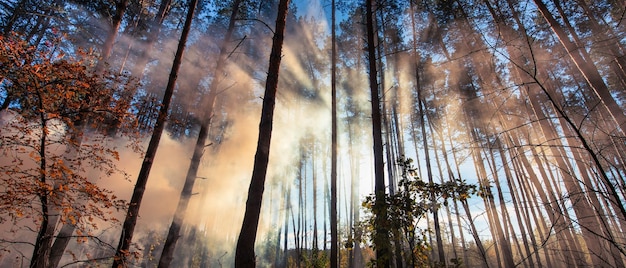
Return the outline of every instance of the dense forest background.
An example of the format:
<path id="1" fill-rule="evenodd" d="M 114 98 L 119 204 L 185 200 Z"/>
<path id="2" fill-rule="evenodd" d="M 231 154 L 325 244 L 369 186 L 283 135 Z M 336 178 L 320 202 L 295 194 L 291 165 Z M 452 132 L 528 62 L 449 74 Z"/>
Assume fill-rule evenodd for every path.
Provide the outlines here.
<path id="1" fill-rule="evenodd" d="M 613 0 L 417 0 L 314 1 L 240 0 L 212 1 L 202 0 L 0 0 L 0 267 L 253 267 L 392 267 L 626 267 L 626 3 Z"/>

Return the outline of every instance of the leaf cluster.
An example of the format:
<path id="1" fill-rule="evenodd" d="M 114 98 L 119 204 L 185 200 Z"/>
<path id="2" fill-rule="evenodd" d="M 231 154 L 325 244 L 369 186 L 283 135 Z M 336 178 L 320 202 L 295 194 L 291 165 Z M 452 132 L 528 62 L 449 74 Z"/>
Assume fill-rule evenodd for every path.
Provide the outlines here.
<path id="1" fill-rule="evenodd" d="M 98 184 L 97 178 L 118 174 L 127 175 L 115 165 L 120 156 L 108 134 L 112 128 L 119 130 L 120 136 L 130 138 L 130 143 L 135 149 L 139 148 L 139 136 L 130 136 L 136 124 L 135 116 L 129 112 L 130 102 L 118 96 L 134 85 L 129 79 L 107 73 L 96 74 L 91 71 L 95 58 L 89 51 L 80 51 L 74 56 L 67 56 L 58 49 L 63 37 L 49 41 L 43 48 L 30 45 L 18 35 L 14 34 L 8 37 L 0 37 L 0 93 L 5 97 L 0 115 L 0 216 L 0 221 L 9 220 L 16 222 L 28 217 L 37 223 L 50 207 L 58 212 L 62 221 L 76 225 L 82 230 L 95 229 L 97 220 L 115 220 L 111 215 L 111 209 L 124 209 L 126 203 Z"/>
<path id="2" fill-rule="evenodd" d="M 381 215 L 386 215 L 384 228 L 389 231 L 392 240 L 401 241 L 408 249 L 403 250 L 405 257 L 414 264 L 427 263 L 427 251 L 429 246 L 424 238 L 429 229 L 421 229 L 417 224 L 428 212 L 435 212 L 441 204 L 446 205 L 449 199 L 464 200 L 476 193 L 476 185 L 468 184 L 463 180 L 457 180 L 441 183 L 423 181 L 417 175 L 417 169 L 412 165 L 413 159 L 402 157 L 397 161 L 402 170 L 401 178 L 398 183 L 398 192 L 391 194 L 385 194 L 385 213 L 381 213 L 374 204 L 376 200 L 374 195 L 367 196 L 362 204 L 370 215 L 363 223 L 362 228 L 365 232 L 367 237 L 374 237 L 374 217 Z"/>

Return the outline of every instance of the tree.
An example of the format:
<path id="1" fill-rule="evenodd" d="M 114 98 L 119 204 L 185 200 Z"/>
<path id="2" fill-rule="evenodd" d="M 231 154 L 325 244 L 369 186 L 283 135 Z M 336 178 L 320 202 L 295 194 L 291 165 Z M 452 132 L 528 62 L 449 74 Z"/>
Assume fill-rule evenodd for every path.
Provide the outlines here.
<path id="1" fill-rule="evenodd" d="M 238 13 L 241 0 L 234 0 L 232 9 L 226 34 L 220 46 L 220 51 L 213 76 L 213 80 L 209 89 L 207 100 L 202 102 L 205 109 L 201 125 L 189 168 L 187 173 L 177 208 L 169 230 L 159 262 L 159 267 L 169 267 L 173 258 L 175 246 L 180 235 L 180 231 L 188 204 L 192 195 L 192 191 L 201 159 L 206 147 L 206 141 L 211 120 L 213 116 L 213 109 L 218 91 L 218 86 L 223 78 L 223 69 L 227 63 L 226 60 L 228 56 L 227 45 L 231 38 L 235 25 L 235 21 Z"/>
<path id="2" fill-rule="evenodd" d="M 161 0 L 158 11 L 155 15 L 152 20 L 148 22 L 147 29 L 146 43 L 142 45 L 146 47 L 140 53 L 139 57 L 135 62 L 131 74 L 137 77 L 143 77 L 143 73 L 146 66 L 150 58 L 151 53 L 154 48 L 154 44 L 157 40 L 166 16 L 167 16 L 170 9 L 172 0 Z"/>
<path id="3" fill-rule="evenodd" d="M 433 184 L 433 177 L 429 149 L 426 132 L 426 123 L 425 104 L 425 98 L 423 92 L 424 90 L 421 85 L 420 74 L 420 65 L 419 67 L 420 56 L 417 47 L 417 33 L 415 29 L 415 25 L 414 14 L 411 14 L 413 42 L 412 46 L 414 54 L 412 60 L 415 73 L 415 91 L 417 96 L 416 103 L 420 121 L 423 147 L 425 158 L 428 182 Z M 446 261 L 441 234 L 438 212 L 435 206 L 432 210 L 439 261 L 440 265 L 445 265 Z M 431 198 L 434 203 L 434 192 Z M 410 8 L 414 9 L 413 3 Z"/>
<path id="4" fill-rule="evenodd" d="M 80 241 L 85 241 L 98 226 L 95 220 L 116 221 L 107 213 L 111 209 L 124 209 L 125 202 L 118 200 L 113 193 L 99 186 L 94 178 L 87 177 L 86 172 L 93 169 L 107 177 L 119 171 L 114 164 L 120 159 L 118 151 L 106 145 L 110 138 L 105 135 L 103 127 L 107 119 L 118 118 L 124 128 L 134 128 L 133 115 L 118 107 L 128 106 L 127 100 L 110 98 L 129 87 L 112 87 L 113 84 L 123 85 L 123 81 L 108 80 L 121 78 L 114 76 L 104 77 L 90 72 L 88 64 L 95 56 L 78 50 L 75 57 L 69 56 L 59 49 L 62 38 L 50 41 L 45 48 L 35 48 L 17 36 L 0 37 L 0 61 L 3 92 L 7 92 L 10 104 L 3 112 L 13 118 L 4 125 L 0 140 L 4 148 L 13 148 L 17 154 L 2 156 L 12 159 L 12 163 L 0 166 L 3 175 L 0 181 L 2 185 L 2 214 L 6 214 L 11 221 L 18 222 L 27 215 L 32 215 L 38 230 L 30 267 L 50 267 L 50 249 L 56 235 L 57 221 L 76 225 Z M 84 135 L 78 144 L 74 135 L 82 127 L 90 128 L 90 133 Z M 86 118 L 90 118 L 88 126 L 82 123 Z M 30 203 L 31 198 L 37 198 L 38 203 Z M 74 150 L 77 154 L 66 154 Z"/>
<path id="5" fill-rule="evenodd" d="M 331 5 L 332 12 L 331 25 L 331 105 L 331 156 L 331 202 L 330 217 L 331 239 L 330 266 L 332 268 L 337 268 L 339 259 L 338 254 L 338 240 L 337 205 L 337 105 L 336 82 L 336 28 L 335 30 L 336 11 L 335 0 L 332 0 Z"/>
<path id="6" fill-rule="evenodd" d="M 115 1 L 115 12 L 112 17 L 112 21 L 110 27 L 109 32 L 105 41 L 103 44 L 101 54 L 101 59 L 96 67 L 96 72 L 102 72 L 104 69 L 106 63 L 109 59 L 116 39 L 118 35 L 118 32 L 120 27 L 129 2 L 129 0 L 121 0 L 119 1 Z"/>
<path id="7" fill-rule="evenodd" d="M 426 182 L 417 177 L 417 171 L 412 164 L 413 160 L 400 157 L 397 164 L 400 168 L 401 172 L 397 191 L 393 194 L 386 194 L 384 198 L 387 211 L 385 220 L 389 228 L 399 232 L 392 232 L 393 236 L 397 234 L 404 244 L 408 245 L 408 249 L 402 254 L 409 260 L 395 260 L 399 262 L 406 261 L 412 267 L 419 267 L 428 266 L 429 262 L 427 253 L 429 245 L 424 239 L 427 230 L 421 230 L 417 225 L 421 219 L 427 215 L 432 208 L 443 204 L 447 205 L 448 198 L 463 200 L 476 193 L 476 186 L 459 179 L 443 183 Z M 374 208 L 377 196 L 371 195 L 364 200 L 363 204 L 367 211 L 373 215 L 366 219 L 365 224 L 372 227 L 375 223 Z M 376 230 L 367 226 L 364 230 Z"/>
<path id="8" fill-rule="evenodd" d="M 273 118 L 281 59 L 282 44 L 283 44 L 286 18 L 290 0 L 280 0 L 278 7 L 278 11 L 274 33 L 265 88 L 265 94 L 263 100 L 258 140 L 251 181 L 248 191 L 248 197 L 242 226 L 237 243 L 235 257 L 235 267 L 255 267 L 255 260 L 254 247 L 260 214 L 265 181 L 269 159 L 271 136 L 272 132 Z"/>
<path id="9" fill-rule="evenodd" d="M 168 80 L 156 123 L 147 149 L 144 158 L 133 192 L 123 225 L 121 234 L 112 266 L 113 268 L 124 267 L 128 266 L 127 258 L 130 254 L 130 246 L 139 214 L 139 210 L 149 175 L 165 125 L 179 70 L 182 60 L 194 13 L 198 0 L 190 0 L 186 18 Z"/>
<path id="10" fill-rule="evenodd" d="M 369 83 L 371 100 L 372 125 L 374 160 L 375 182 L 375 192 L 376 200 L 373 209 L 375 217 L 374 230 L 375 228 L 374 240 L 374 244 L 376 251 L 376 262 L 377 266 L 385 268 L 390 267 L 391 255 L 390 257 L 391 247 L 389 241 L 388 229 L 385 222 L 386 216 L 385 192 L 384 171 L 383 146 L 382 141 L 382 130 L 380 106 L 379 86 L 377 77 L 376 50 L 374 25 L 373 0 L 366 0 L 366 20 L 367 42 L 367 55 L 369 66 Z"/>
<path id="11" fill-rule="evenodd" d="M 626 124 L 626 116 L 623 110 L 611 95 L 607 86 L 603 80 L 595 65 L 591 62 L 587 62 L 580 53 L 586 53 L 585 48 L 578 48 L 569 38 L 559 23 L 554 18 L 545 5 L 542 0 L 534 0 L 540 13 L 548 23 L 562 45 L 565 49 L 577 68 L 583 76 L 590 87 L 597 96 L 602 104 L 607 109 L 610 116 L 615 122 L 622 133 L 626 132 L 624 129 Z M 626 215 L 621 215 L 625 217 Z"/>

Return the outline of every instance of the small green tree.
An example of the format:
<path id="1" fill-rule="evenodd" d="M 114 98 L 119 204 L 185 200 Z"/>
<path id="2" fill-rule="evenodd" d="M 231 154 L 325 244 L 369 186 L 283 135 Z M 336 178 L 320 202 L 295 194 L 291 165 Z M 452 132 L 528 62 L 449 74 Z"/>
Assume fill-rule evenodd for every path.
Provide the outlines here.
<path id="1" fill-rule="evenodd" d="M 459 199 L 466 199 L 471 195 L 476 193 L 476 186 L 459 179 L 440 184 L 426 182 L 417 177 L 417 169 L 412 165 L 413 159 L 400 157 L 398 164 L 402 169 L 401 177 L 398 183 L 398 190 L 394 195 L 385 194 L 386 214 L 385 225 L 387 230 L 392 230 L 390 239 L 398 239 L 404 242 L 402 250 L 405 261 L 413 267 L 424 267 L 429 266 L 431 262 L 428 258 L 429 245 L 424 237 L 430 229 L 422 229 L 417 226 L 418 222 L 430 211 L 442 204 L 446 205 L 450 198 Z M 374 194 L 365 198 L 363 204 L 368 214 L 361 227 L 364 232 L 364 237 L 369 238 L 374 237 L 373 219 L 372 215 L 377 215 Z M 431 202 L 432 193 L 436 196 L 435 201 Z M 440 263 L 434 263 L 435 267 L 439 267 Z"/>

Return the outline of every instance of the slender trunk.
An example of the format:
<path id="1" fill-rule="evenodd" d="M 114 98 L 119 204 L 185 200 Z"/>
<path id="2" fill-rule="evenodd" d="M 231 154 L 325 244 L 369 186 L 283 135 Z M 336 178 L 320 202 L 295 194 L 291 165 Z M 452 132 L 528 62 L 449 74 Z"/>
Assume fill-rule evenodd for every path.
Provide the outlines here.
<path id="1" fill-rule="evenodd" d="M 235 267 L 256 267 L 254 248 L 259 220 L 263 194 L 269 158 L 273 119 L 279 73 L 286 20 L 288 10 L 289 0 L 280 0 L 278 7 L 278 11 L 269 64 L 264 96 L 263 100 L 257 147 L 251 181 L 248 191 L 248 198 L 241 230 L 237 243 L 235 257 Z"/>
<path id="2" fill-rule="evenodd" d="M 144 158 L 130 202 L 128 210 L 123 224 L 121 236 L 116 251 L 112 267 L 116 268 L 128 266 L 127 257 L 130 252 L 130 247 L 138 217 L 139 210 L 149 175 L 158 147 L 163 132 L 175 86 L 183 56 L 194 13 L 198 0 L 190 0 L 187 14 L 183 29 L 178 46 L 163 98 L 156 124 L 147 149 Z"/>
<path id="3" fill-rule="evenodd" d="M 493 149 L 484 149 L 485 157 L 491 168 L 492 174 L 494 180 L 494 184 L 496 188 L 502 216 L 502 220 L 504 225 L 504 233 L 505 241 L 513 242 L 508 244 L 510 245 L 514 243 L 516 245 L 519 255 L 523 254 L 518 238 L 512 225 L 513 225 L 507 208 L 506 203 L 500 182 L 500 176 L 497 170 L 495 157 Z M 490 158 L 491 162 L 489 162 Z"/>
<path id="4" fill-rule="evenodd" d="M 580 53 L 580 49 L 575 44 L 571 42 L 568 36 L 561 26 L 551 14 L 542 0 L 534 0 L 540 13 L 548 23 L 562 45 L 578 69 L 585 79 L 587 83 L 599 99 L 601 103 L 605 106 L 612 118 L 617 124 L 617 126 L 623 133 L 626 126 L 626 117 L 619 105 L 612 96 L 607 86 L 604 82 L 598 70 L 592 62 L 586 62 Z M 625 213 L 621 216 L 626 216 L 626 211 L 622 211 Z"/>
<path id="5" fill-rule="evenodd" d="M 425 160 L 428 181 L 431 185 L 433 181 L 432 171 L 429 154 L 429 148 L 426 133 L 426 122 L 424 97 L 423 96 L 423 90 L 420 84 L 420 73 L 418 63 L 417 40 L 416 42 L 417 34 L 415 28 L 413 15 L 412 14 L 413 40 L 413 51 L 415 54 L 412 60 L 415 74 L 415 84 L 416 88 L 418 109 L 421 125 L 421 130 Z M 433 206 L 432 210 L 435 232 L 438 253 L 439 265 L 445 265 L 446 261 L 441 233 L 438 214 L 436 206 Z M 430 197 L 430 202 L 435 203 L 435 195 L 433 191 Z"/>
<path id="6" fill-rule="evenodd" d="M 58 217 L 58 215 L 51 215 L 51 204 L 48 198 L 50 196 L 47 189 L 41 189 L 38 195 L 41 207 L 41 217 L 42 217 L 34 247 L 30 265 L 30 268 L 48 268 L 48 258 L 50 246 L 52 243 L 54 232 L 56 225 L 56 220 L 51 220 L 52 217 Z M 47 142 L 47 119 L 45 113 L 40 112 L 41 128 L 42 128 L 39 147 L 39 154 L 40 160 L 39 167 L 40 173 L 39 178 L 39 182 L 42 186 L 47 184 Z M 42 101 L 40 96 L 39 101 L 40 107 L 43 107 Z"/>
<path id="7" fill-rule="evenodd" d="M 49 267 L 58 267 L 59 264 L 64 252 L 68 245 L 76 228 L 76 225 L 69 222 L 64 223 L 56 237 L 50 251 Z M 75 217 L 78 219 L 78 216 Z"/>
<path id="8" fill-rule="evenodd" d="M 339 259 L 338 256 L 338 244 L 337 199 L 337 116 L 337 108 L 336 77 L 336 62 L 337 58 L 336 51 L 336 28 L 335 24 L 336 16 L 336 11 L 335 0 L 331 0 L 331 7 L 332 10 L 331 15 L 331 114 L 331 147 L 331 202 L 330 217 L 331 239 L 330 262 L 330 268 L 337 268 Z"/>
<path id="9" fill-rule="evenodd" d="M 497 246 L 493 248 L 496 250 L 496 257 L 500 256 L 500 252 L 502 255 L 501 264 L 506 267 L 515 267 L 510 246 L 510 245 L 504 236 L 500 219 L 497 213 L 497 209 L 493 197 L 489 180 L 487 179 L 487 175 L 482 157 L 478 151 L 478 149 L 472 149 L 471 152 L 474 162 L 476 173 L 480 186 L 485 206 L 489 220 L 489 226 Z M 473 122 L 468 119 L 468 131 L 471 137 L 471 143 L 473 148 L 481 148 L 479 136 Z M 466 107 L 466 115 L 473 114 L 470 108 Z"/>
<path id="10" fill-rule="evenodd" d="M 355 155 L 355 148 L 354 144 L 355 142 L 353 126 L 349 123 L 348 128 L 348 136 L 349 152 L 351 176 L 351 192 L 350 197 L 351 203 L 350 208 L 351 216 L 350 233 L 349 241 L 352 237 L 353 246 L 351 252 L 351 257 L 349 260 L 348 268 L 360 267 L 362 265 L 361 260 L 362 258 L 360 248 L 360 240 L 361 242 L 360 232 L 357 232 L 357 228 L 354 228 L 354 223 L 360 219 L 359 207 L 360 207 L 359 193 L 360 185 L 360 175 L 358 162 L 359 160 Z"/>
<path id="11" fill-rule="evenodd" d="M 281 264 L 277 267 L 287 267 L 289 253 L 288 255 L 288 232 L 289 220 L 288 222 L 289 217 L 288 212 L 292 210 L 291 205 L 291 191 L 292 187 L 288 186 L 285 186 L 285 196 L 286 194 L 285 201 L 285 210 L 284 214 L 285 216 L 284 220 L 283 249 L 283 256 Z"/>
<path id="12" fill-rule="evenodd" d="M 318 242 L 318 234 L 317 229 L 318 225 L 317 218 L 317 202 L 318 202 L 317 198 L 318 190 L 317 192 L 318 182 L 316 168 L 316 152 L 317 154 L 315 143 L 313 143 L 312 150 L 312 158 L 311 162 L 312 168 L 312 186 L 313 220 L 313 229 L 312 246 L 314 257 L 317 257 L 318 249 L 319 249 Z"/>
<path id="13" fill-rule="evenodd" d="M 463 263 L 469 264 L 469 259 L 467 254 L 466 245 L 464 234 L 462 227 L 458 205 L 458 201 L 456 196 L 453 196 L 454 213 L 456 216 L 456 221 L 463 253 Z M 448 153 L 445 146 L 445 142 L 442 134 L 441 138 L 443 154 L 450 181 L 455 181 L 455 177 L 453 172 L 452 167 L 449 162 Z M 462 179 L 456 158 L 456 153 L 454 147 L 451 151 L 456 167 L 458 179 Z M 450 144 L 453 144 L 451 135 L 448 135 Z"/>
<path id="14" fill-rule="evenodd" d="M 187 208 L 192 195 L 192 190 L 196 179 L 200 161 L 206 146 L 205 142 L 208 135 L 208 124 L 202 123 L 194 149 L 190 165 L 188 169 L 187 173 L 175 213 L 168 232 L 162 253 L 160 257 L 158 267 L 163 268 L 169 267 L 173 259 L 175 247 L 179 237 L 185 214 Z M 214 94 L 212 91 L 208 94 Z M 216 97 L 209 97 L 213 99 Z"/>
<path id="15" fill-rule="evenodd" d="M 214 72 L 212 77 L 214 78 L 209 88 L 208 96 L 202 100 L 202 107 L 206 107 L 201 119 L 201 125 L 185 181 L 173 219 L 169 229 L 162 253 L 160 258 L 158 267 L 169 267 L 174 256 L 174 252 L 180 233 L 180 229 L 192 194 L 192 190 L 195 183 L 200 162 L 206 147 L 206 141 L 214 111 L 214 107 L 218 92 L 218 87 L 222 79 L 223 71 L 228 53 L 227 49 L 227 45 L 231 38 L 235 25 L 235 21 L 241 0 L 234 0 L 232 9 L 226 34 L 220 46 L 220 51 Z"/>
<path id="16" fill-rule="evenodd" d="M 129 0 L 121 0 L 115 2 L 116 11 L 112 18 L 112 22 L 110 26 L 109 32 L 105 41 L 102 47 L 101 55 L 100 56 L 101 58 L 96 67 L 96 73 L 100 73 L 104 71 L 105 65 L 109 59 L 112 51 L 113 46 L 117 37 L 118 33 L 120 27 L 125 13 L 129 2 Z"/>
<path id="17" fill-rule="evenodd" d="M 274 249 L 275 252 L 273 266 L 276 267 L 285 267 L 281 263 L 281 240 L 282 236 L 283 228 L 287 229 L 288 226 L 287 217 L 286 203 L 287 197 L 279 194 L 280 198 L 280 202 L 278 214 L 279 214 L 277 220 L 276 225 L 279 225 L 278 229 L 276 233 L 276 243 Z M 287 193 L 286 187 L 284 181 L 281 185 L 281 193 Z M 287 251 L 286 250 L 282 252 L 283 256 Z M 281 220 L 283 221 L 281 225 Z"/>
<path id="18" fill-rule="evenodd" d="M 530 259 L 531 268 L 533 266 L 532 255 L 535 259 L 535 262 L 539 268 L 543 267 L 538 248 L 537 243 L 530 219 L 528 215 L 528 209 L 524 209 L 523 203 L 520 199 L 521 191 L 517 189 L 518 185 L 515 183 L 510 170 L 507 170 L 508 164 L 504 171 L 507 171 L 507 183 L 509 187 L 520 231 L 527 254 Z M 515 172 L 519 177 L 516 163 L 511 163 Z M 528 239 L 530 239 L 530 245 L 528 243 Z M 500 154 L 504 153 L 501 149 Z M 532 251 L 529 250 L 532 245 Z M 502 157 L 506 157 L 503 154 Z"/>
<path id="19" fill-rule="evenodd" d="M 593 34 L 594 40 L 602 44 L 603 49 L 605 44 L 608 46 L 609 56 L 613 58 L 610 62 L 610 67 L 616 75 L 623 88 L 626 87 L 626 58 L 624 54 L 625 50 L 623 46 L 619 42 L 605 41 L 608 40 L 617 40 L 616 35 L 613 28 L 605 25 L 601 25 L 588 4 L 585 1 L 577 0 L 578 5 L 582 8 L 591 26 L 590 28 Z M 555 4 L 559 5 L 561 1 L 554 0 Z"/>
<path id="20" fill-rule="evenodd" d="M 139 56 L 133 66 L 131 73 L 134 76 L 139 78 L 143 77 L 143 73 L 148 62 L 151 56 L 154 44 L 157 40 L 162 27 L 163 22 L 169 11 L 172 0 L 161 0 L 158 11 L 154 18 L 149 22 L 148 27 L 147 35 L 145 43 L 140 47 L 141 51 Z"/>
<path id="21" fill-rule="evenodd" d="M 294 248 L 295 253 L 296 263 L 296 267 L 300 268 L 300 243 L 299 228 L 299 224 L 296 224 L 296 219 L 293 210 L 293 208 L 290 204 L 289 209 L 289 210 L 291 214 L 292 223 L 292 227 L 294 240 L 295 250 Z"/>
<path id="22" fill-rule="evenodd" d="M 532 191 L 529 180 L 537 187 L 536 179 L 527 179 L 530 178 L 537 178 L 526 156 L 519 146 L 514 137 L 509 136 L 509 143 L 513 145 L 508 147 L 517 148 L 517 154 L 513 155 L 514 150 L 511 150 L 511 158 L 515 159 L 514 163 L 517 176 L 516 175 L 517 183 L 520 188 L 520 202 L 527 205 L 524 211 L 527 222 L 528 230 L 532 240 L 537 232 L 540 240 L 547 266 L 552 267 L 552 257 L 549 255 L 548 248 L 545 247 L 550 234 L 540 209 L 540 204 Z M 554 223 L 559 220 L 554 218 L 560 209 L 557 202 L 551 206 L 553 199 L 548 200 L 545 192 L 549 191 L 538 190 L 537 193 L 540 198 L 541 204 L 545 209 L 551 222 Z M 568 249 L 568 247 L 562 244 L 569 240 L 563 239 L 559 236 L 560 232 L 558 232 L 557 237 L 560 247 Z M 530 220 L 530 214 L 535 223 L 536 229 L 533 229 Z M 539 243 L 534 244 L 538 247 Z M 542 187 L 537 189 L 544 189 Z"/>
<path id="23" fill-rule="evenodd" d="M 519 229 L 521 235 L 522 241 L 524 248 L 524 252 L 526 256 L 522 258 L 523 260 L 527 259 L 529 267 L 533 268 L 535 266 L 532 258 L 533 254 L 530 249 L 528 242 L 528 236 L 524 227 L 523 222 L 521 216 L 520 208 L 520 204 L 518 201 L 516 186 L 511 179 L 512 177 L 510 165 L 507 158 L 502 144 L 499 138 L 496 141 L 496 147 L 498 151 L 501 161 L 503 169 L 505 173 L 505 177 L 509 191 L 509 192 L 515 213 L 516 219 Z M 541 263 L 538 257 L 538 252 L 537 254 L 536 249 L 534 253 L 537 258 L 537 266 L 542 267 Z M 519 254 L 522 255 L 521 249 Z M 533 244 L 535 243 L 533 240 Z"/>
<path id="24" fill-rule="evenodd" d="M 445 146 L 443 142 L 443 138 L 441 137 L 441 133 L 435 131 L 432 123 L 428 117 L 429 125 L 429 130 L 431 134 L 432 140 L 432 146 L 435 158 L 435 163 L 437 163 L 437 168 L 442 185 L 445 181 L 442 167 L 442 163 L 439 159 L 439 155 L 438 148 L 435 137 L 437 135 L 442 143 L 442 154 L 445 154 Z M 448 223 L 448 227 L 450 232 L 451 240 L 451 245 L 454 257 L 454 259 L 458 259 L 458 256 L 456 248 L 456 244 L 457 244 L 453 226 L 449 207 L 446 199 L 445 204 L 445 210 L 447 217 Z"/>
<path id="25" fill-rule="evenodd" d="M 487 258 L 487 254 L 485 249 L 478 235 L 478 232 L 470 212 L 469 205 L 466 199 L 462 199 L 461 202 L 468 220 L 471 229 L 471 233 L 475 241 L 476 245 L 479 250 L 480 255 L 483 261 L 484 267 L 489 267 L 489 263 Z"/>
<path id="26" fill-rule="evenodd" d="M 375 197 L 374 212 L 375 216 L 374 229 L 374 243 L 376 254 L 376 259 L 377 267 L 389 268 L 391 259 L 390 251 L 389 234 L 386 226 L 387 208 L 385 200 L 384 164 L 383 155 L 382 131 L 379 88 L 376 61 L 377 61 L 375 40 L 373 4 L 374 0 L 365 0 L 366 4 L 366 13 L 367 45 L 369 68 L 369 80 L 371 100 L 372 114 L 373 151 L 374 159 L 375 189 Z"/>

